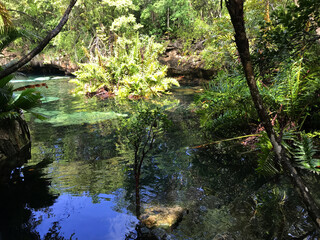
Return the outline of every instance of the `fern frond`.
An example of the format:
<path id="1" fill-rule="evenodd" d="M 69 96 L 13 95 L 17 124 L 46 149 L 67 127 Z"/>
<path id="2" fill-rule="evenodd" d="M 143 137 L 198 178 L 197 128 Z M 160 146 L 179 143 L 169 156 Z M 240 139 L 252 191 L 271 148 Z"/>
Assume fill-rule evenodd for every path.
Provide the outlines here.
<path id="1" fill-rule="evenodd" d="M 275 162 L 274 164 L 275 159 L 275 155 L 271 148 L 273 148 L 271 143 L 265 131 L 264 131 L 259 139 L 258 144 L 257 142 L 257 147 L 260 151 L 258 155 L 258 163 L 257 172 L 263 175 L 267 176 L 271 176 L 275 175 L 279 173 L 279 171 L 275 166 Z"/>
<path id="2" fill-rule="evenodd" d="M 313 145 L 313 143 L 312 138 L 310 138 L 303 134 L 302 137 L 301 141 L 295 141 L 294 146 L 295 146 L 294 157 L 299 167 L 313 172 L 319 174 L 320 172 L 320 159 L 315 159 L 314 156 L 317 152 Z"/>

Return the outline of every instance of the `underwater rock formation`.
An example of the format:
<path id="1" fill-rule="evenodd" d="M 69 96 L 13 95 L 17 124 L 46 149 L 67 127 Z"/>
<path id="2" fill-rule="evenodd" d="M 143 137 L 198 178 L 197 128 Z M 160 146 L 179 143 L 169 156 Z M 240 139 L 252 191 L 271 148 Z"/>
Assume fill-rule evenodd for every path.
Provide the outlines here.
<path id="1" fill-rule="evenodd" d="M 184 210 L 183 208 L 179 206 L 170 207 L 154 206 L 156 207 L 152 207 L 145 209 L 145 213 L 140 216 L 140 220 L 146 227 L 150 228 L 157 227 L 166 228 L 170 228 L 177 224 L 181 220 L 183 216 Z"/>

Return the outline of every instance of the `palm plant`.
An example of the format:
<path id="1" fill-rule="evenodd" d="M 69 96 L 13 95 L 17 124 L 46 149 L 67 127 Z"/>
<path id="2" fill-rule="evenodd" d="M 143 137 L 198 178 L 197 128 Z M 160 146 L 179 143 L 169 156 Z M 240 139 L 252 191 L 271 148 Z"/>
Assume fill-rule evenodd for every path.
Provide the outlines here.
<path id="1" fill-rule="evenodd" d="M 24 91 L 19 95 L 15 95 L 13 91 L 13 85 L 8 82 L 14 77 L 12 76 L 8 76 L 0 80 L 0 121 L 7 119 L 14 119 L 20 117 L 22 109 L 27 111 L 41 103 L 42 94 L 34 89 L 28 89 Z M 33 113 L 37 116 L 39 115 Z"/>
<path id="2" fill-rule="evenodd" d="M 12 23 L 11 18 L 4 4 L 0 2 L 0 16 L 2 20 L 3 24 L 3 26 L 8 27 L 8 26 L 12 26 Z"/>
<path id="3" fill-rule="evenodd" d="M 13 85 L 9 82 L 14 76 L 10 75 L 1 79 L 0 80 L 0 121 L 8 119 L 12 119 L 19 118 L 21 114 L 21 110 L 28 110 L 35 106 L 39 104 L 42 97 L 41 93 L 33 89 L 28 89 L 24 91 L 20 94 L 14 94 Z M 10 16 L 4 5 L 0 1 L 0 17 L 2 18 L 3 26 L 0 27 L 0 52 L 9 44 L 22 35 L 14 28 L 11 21 Z M 0 66 L 0 72 L 2 69 Z M 34 115 L 41 117 L 36 114 Z"/>
<path id="4" fill-rule="evenodd" d="M 21 33 L 15 28 L 14 27 L 10 17 L 9 13 L 3 3 L 0 2 L 0 19 L 2 19 L 2 23 L 0 20 L 0 51 L 4 50 L 3 49 L 17 38 L 21 36 Z"/>

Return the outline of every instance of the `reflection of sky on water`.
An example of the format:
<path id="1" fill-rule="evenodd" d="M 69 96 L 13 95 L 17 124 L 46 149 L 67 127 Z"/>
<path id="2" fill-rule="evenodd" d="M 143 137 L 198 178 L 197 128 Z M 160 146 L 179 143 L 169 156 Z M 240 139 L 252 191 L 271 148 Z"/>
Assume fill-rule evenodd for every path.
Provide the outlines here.
<path id="1" fill-rule="evenodd" d="M 117 240 L 124 239 L 126 233 L 133 229 L 137 223 L 137 220 L 135 216 L 114 211 L 113 195 L 98 194 L 99 202 L 94 204 L 91 197 L 85 196 L 85 193 L 81 196 L 75 196 L 68 194 L 61 194 L 53 205 L 47 209 L 33 212 L 36 221 L 41 220 L 41 224 L 37 226 L 36 230 L 42 238 L 46 235 L 55 222 L 59 222 L 59 228 L 60 236 L 63 236 L 68 239 L 74 234 L 73 239 L 83 239 L 87 240 L 92 239 L 97 240 L 108 239 Z"/>

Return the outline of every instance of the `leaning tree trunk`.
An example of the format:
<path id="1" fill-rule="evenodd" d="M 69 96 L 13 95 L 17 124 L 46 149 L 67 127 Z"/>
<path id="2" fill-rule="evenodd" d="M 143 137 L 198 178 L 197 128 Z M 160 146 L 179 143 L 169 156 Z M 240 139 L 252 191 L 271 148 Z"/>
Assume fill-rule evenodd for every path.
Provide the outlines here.
<path id="1" fill-rule="evenodd" d="M 0 181 L 5 180 L 10 174 L 11 170 L 18 166 L 21 166 L 26 160 L 30 158 L 30 135 L 28 127 L 26 123 L 21 117 L 13 120 L 8 119 L 0 121 Z M 58 25 L 40 42 L 38 46 L 33 49 L 30 53 L 23 57 L 16 63 L 9 67 L 4 70 L 0 71 L 0 79 L 5 77 L 16 71 L 21 67 L 27 63 L 45 48 L 51 40 L 53 38 L 58 34 L 66 23 L 68 19 L 69 15 L 77 0 L 70 0 L 70 4 L 62 17 Z"/>
<path id="2" fill-rule="evenodd" d="M 244 0 L 226 0 L 227 9 L 228 9 L 235 32 L 235 40 L 240 57 L 242 63 L 248 86 L 250 90 L 251 96 L 260 119 L 264 127 L 271 142 L 278 161 L 276 164 L 280 164 L 291 178 L 294 185 L 298 191 L 307 209 L 310 216 L 318 228 L 320 228 L 320 213 L 319 209 L 311 195 L 303 180 L 299 175 L 285 154 L 284 148 L 281 144 L 281 139 L 278 138 L 271 123 L 270 119 L 264 106 L 262 98 L 258 89 L 254 75 L 253 66 L 250 55 L 249 48 L 249 43 L 246 34 L 244 20 L 244 15 L 243 6 Z"/>
<path id="3" fill-rule="evenodd" d="M 60 32 L 68 20 L 69 16 L 70 13 L 75 4 L 76 4 L 77 0 L 71 0 L 69 5 L 56 28 L 51 31 L 33 50 L 23 57 L 16 63 L 2 71 L 0 71 L 0 79 L 1 79 L 15 72 L 20 68 L 30 61 L 46 47 L 51 40 L 52 39 Z"/>

